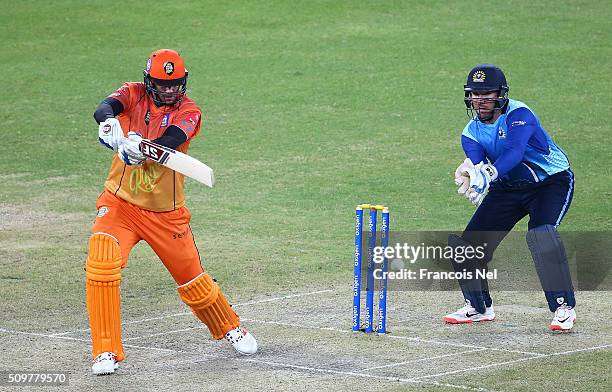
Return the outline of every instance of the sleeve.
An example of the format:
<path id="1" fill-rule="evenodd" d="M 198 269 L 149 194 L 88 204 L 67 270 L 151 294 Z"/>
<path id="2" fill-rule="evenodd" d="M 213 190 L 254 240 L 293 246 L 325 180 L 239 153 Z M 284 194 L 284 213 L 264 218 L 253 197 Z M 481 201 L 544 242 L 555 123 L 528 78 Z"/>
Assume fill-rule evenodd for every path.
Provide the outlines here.
<path id="1" fill-rule="evenodd" d="M 94 118 L 98 124 L 99 124 L 109 118 L 115 117 L 123 111 L 123 106 L 120 101 L 110 97 L 108 97 L 102 101 L 94 113 Z"/>
<path id="2" fill-rule="evenodd" d="M 174 125 L 170 125 L 163 135 L 158 138 L 152 141 L 162 145 L 174 149 L 176 149 L 187 140 L 187 136 L 181 129 Z"/>
<path id="3" fill-rule="evenodd" d="M 175 116 L 172 120 L 170 125 L 174 125 L 184 132 L 186 136 L 186 141 L 189 141 L 198 134 L 201 128 L 201 111 L 197 110 L 192 110 L 188 111 L 182 112 Z"/>
<path id="4" fill-rule="evenodd" d="M 500 177 L 506 174 L 522 161 L 529 140 L 538 128 L 538 121 L 529 109 L 522 107 L 509 113 L 505 123 L 508 124 L 507 139 L 502 153 L 494 163 L 494 165 L 498 172 L 498 176 Z"/>
<path id="5" fill-rule="evenodd" d="M 470 160 L 475 166 L 481 162 L 487 162 L 487 154 L 482 144 L 478 143 L 478 139 L 470 132 L 470 127 L 471 121 L 463 128 L 463 132 L 461 134 L 461 145 L 466 157 L 470 158 Z"/>
<path id="6" fill-rule="evenodd" d="M 132 83 L 125 83 L 118 89 L 107 98 L 111 98 L 117 100 L 122 106 L 124 112 L 130 111 L 133 105 L 135 98 L 135 92 L 131 87 Z"/>
<path id="7" fill-rule="evenodd" d="M 477 164 L 481 162 L 486 162 L 486 154 L 485 150 L 473 137 L 471 138 L 466 135 L 464 130 L 461 139 L 462 145 L 465 155 L 471 160 L 473 164 Z"/>

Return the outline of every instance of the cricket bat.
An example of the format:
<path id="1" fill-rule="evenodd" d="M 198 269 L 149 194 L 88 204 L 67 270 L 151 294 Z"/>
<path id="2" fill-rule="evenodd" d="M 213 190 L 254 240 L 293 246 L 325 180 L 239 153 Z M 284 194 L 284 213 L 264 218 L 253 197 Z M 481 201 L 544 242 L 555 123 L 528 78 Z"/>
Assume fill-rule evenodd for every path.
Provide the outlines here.
<path id="1" fill-rule="evenodd" d="M 212 188 L 215 182 L 213 170 L 208 166 L 196 159 L 173 149 L 160 145 L 149 140 L 142 140 L 140 144 L 140 149 L 143 155 L 150 159 Z"/>

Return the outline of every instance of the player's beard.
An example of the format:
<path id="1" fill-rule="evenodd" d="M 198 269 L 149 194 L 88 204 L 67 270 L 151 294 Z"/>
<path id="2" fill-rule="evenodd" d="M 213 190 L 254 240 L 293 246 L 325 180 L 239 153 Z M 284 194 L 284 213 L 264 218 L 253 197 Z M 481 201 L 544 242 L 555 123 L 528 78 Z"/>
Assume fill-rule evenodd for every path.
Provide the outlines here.
<path id="1" fill-rule="evenodd" d="M 180 96 L 179 92 L 173 93 L 162 93 L 158 92 L 158 95 L 163 104 L 167 106 L 172 106 L 179 102 Z"/>
<path id="2" fill-rule="evenodd" d="M 493 118 L 495 114 L 495 109 L 484 111 L 481 109 L 476 109 L 477 114 L 479 121 L 485 123 L 490 122 Z"/>

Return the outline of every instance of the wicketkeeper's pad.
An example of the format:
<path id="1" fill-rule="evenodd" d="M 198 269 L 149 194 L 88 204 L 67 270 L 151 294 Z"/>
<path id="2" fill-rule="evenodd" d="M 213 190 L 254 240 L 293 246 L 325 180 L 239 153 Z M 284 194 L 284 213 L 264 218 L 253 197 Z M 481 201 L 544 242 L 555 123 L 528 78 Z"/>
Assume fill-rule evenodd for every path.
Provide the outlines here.
<path id="1" fill-rule="evenodd" d="M 486 270 L 487 266 L 487 260 L 483 258 L 482 260 L 473 257 L 467 259 L 460 263 L 453 258 L 451 261 L 454 271 L 459 273 L 466 272 L 470 272 L 473 278 L 467 279 L 457 279 L 466 300 L 469 300 L 471 305 L 480 313 L 485 313 L 486 309 L 486 305 L 485 296 L 489 297 L 488 290 L 488 284 L 485 278 L 478 278 L 476 272 L 478 270 Z M 474 247 L 472 243 L 468 242 L 459 236 L 452 234 L 448 236 L 448 245 L 455 249 L 459 248 Z"/>
<path id="2" fill-rule="evenodd" d="M 574 292 L 568 261 L 563 243 L 560 235 L 555 226 L 549 225 L 543 225 L 529 230 L 526 237 L 529 248 L 533 258 L 537 273 L 544 291 L 551 311 L 555 311 L 558 306 L 562 304 L 556 301 L 563 296 L 563 301 L 574 302 Z"/>

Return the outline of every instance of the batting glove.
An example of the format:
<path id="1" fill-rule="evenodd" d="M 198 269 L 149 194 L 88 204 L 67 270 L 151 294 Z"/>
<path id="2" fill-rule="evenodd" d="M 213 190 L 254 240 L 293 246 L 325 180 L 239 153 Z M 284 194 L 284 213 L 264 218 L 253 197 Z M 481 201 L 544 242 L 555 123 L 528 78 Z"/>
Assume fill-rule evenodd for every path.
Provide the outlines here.
<path id="1" fill-rule="evenodd" d="M 127 138 L 124 138 L 120 144 L 117 152 L 119 157 L 125 164 L 130 165 L 140 165 L 146 158 L 140 150 L 140 143 L 143 139 L 139 133 L 135 132 L 129 132 Z"/>
<path id="2" fill-rule="evenodd" d="M 116 118 L 109 118 L 99 124 L 99 140 L 101 144 L 114 151 L 117 152 L 123 138 L 123 131 L 119 122 Z"/>

